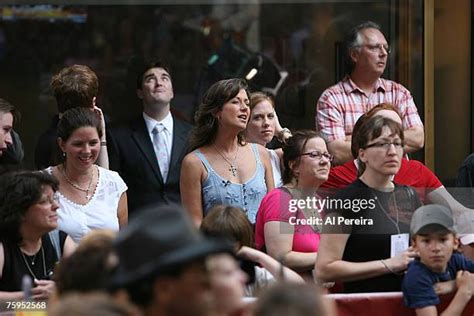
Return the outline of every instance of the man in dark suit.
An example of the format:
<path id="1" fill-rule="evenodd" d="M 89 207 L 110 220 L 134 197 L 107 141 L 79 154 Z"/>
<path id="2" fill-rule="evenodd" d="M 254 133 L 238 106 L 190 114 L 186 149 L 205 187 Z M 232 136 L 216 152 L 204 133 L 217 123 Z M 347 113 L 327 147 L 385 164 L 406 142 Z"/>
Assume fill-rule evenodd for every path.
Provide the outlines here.
<path id="1" fill-rule="evenodd" d="M 137 97 L 142 100 L 143 114 L 124 125 L 110 129 L 110 138 L 108 144 L 110 167 L 121 175 L 128 187 L 128 209 L 131 216 L 139 208 L 152 204 L 180 203 L 180 197 L 179 182 L 182 159 L 186 153 L 187 141 L 191 125 L 175 117 L 170 111 L 170 102 L 174 96 L 171 77 L 167 68 L 159 62 L 151 62 L 143 67 L 137 77 Z"/>

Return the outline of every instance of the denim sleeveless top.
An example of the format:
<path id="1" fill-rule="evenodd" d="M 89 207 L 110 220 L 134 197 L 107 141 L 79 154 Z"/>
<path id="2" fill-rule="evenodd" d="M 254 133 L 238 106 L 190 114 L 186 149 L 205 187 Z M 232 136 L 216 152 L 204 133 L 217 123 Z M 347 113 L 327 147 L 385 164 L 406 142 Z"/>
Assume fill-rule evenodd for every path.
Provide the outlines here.
<path id="1" fill-rule="evenodd" d="M 246 182 L 242 184 L 233 183 L 217 174 L 203 154 L 198 150 L 193 151 L 202 162 L 207 170 L 208 175 L 202 186 L 202 196 L 204 215 L 215 205 L 222 204 L 239 207 L 243 209 L 251 223 L 254 224 L 256 220 L 256 214 L 260 204 L 267 191 L 265 179 L 265 169 L 259 155 L 256 144 L 250 144 L 256 160 L 256 170 L 253 176 Z"/>

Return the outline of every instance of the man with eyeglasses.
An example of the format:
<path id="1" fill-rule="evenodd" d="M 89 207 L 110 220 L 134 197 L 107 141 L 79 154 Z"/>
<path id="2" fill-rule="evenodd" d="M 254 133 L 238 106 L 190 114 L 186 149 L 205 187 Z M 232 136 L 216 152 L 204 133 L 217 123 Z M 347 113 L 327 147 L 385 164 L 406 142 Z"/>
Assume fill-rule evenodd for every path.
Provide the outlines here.
<path id="1" fill-rule="evenodd" d="M 358 118 L 379 103 L 390 103 L 394 105 L 402 117 L 405 140 L 404 152 L 409 153 L 421 149 L 424 145 L 424 133 L 423 124 L 418 114 L 416 106 L 410 93 L 405 87 L 395 82 L 381 78 L 386 66 L 390 48 L 378 24 L 369 21 L 354 27 L 346 36 L 345 41 L 346 53 L 345 60 L 347 72 L 347 76 L 335 85 L 324 91 L 318 101 L 316 115 L 316 127 L 327 142 L 329 152 L 335 156 L 334 164 L 342 164 L 353 159 L 351 153 L 351 138 L 354 125 Z"/>

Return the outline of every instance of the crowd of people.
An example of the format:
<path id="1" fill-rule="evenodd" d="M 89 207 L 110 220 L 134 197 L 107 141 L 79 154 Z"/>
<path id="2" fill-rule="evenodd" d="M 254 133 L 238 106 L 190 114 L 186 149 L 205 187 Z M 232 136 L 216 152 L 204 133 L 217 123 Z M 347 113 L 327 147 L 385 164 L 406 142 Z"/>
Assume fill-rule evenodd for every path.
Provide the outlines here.
<path id="1" fill-rule="evenodd" d="M 38 141 L 35 160 L 39 171 L 11 171 L 0 176 L 0 301 L 47 301 L 50 315 L 308 315 L 336 315 L 335 305 L 323 294 L 329 292 L 357 293 L 403 291 L 405 304 L 419 315 L 435 315 L 440 294 L 457 292 L 444 313 L 458 316 L 474 294 L 474 212 L 459 203 L 423 163 L 408 158 L 408 154 L 424 147 L 423 125 L 409 91 L 400 84 L 382 78 L 390 48 L 379 26 L 371 21 L 354 27 L 346 37 L 347 77 L 325 91 L 317 103 L 316 130 L 291 131 L 280 125 L 272 97 L 260 91 L 250 92 L 245 79 L 233 78 L 214 82 L 203 96 L 192 125 L 180 119 L 170 108 L 174 94 L 171 71 L 158 61 L 144 62 L 137 74 L 136 93 L 143 106 L 142 114 L 125 123 L 110 123 L 97 105 L 98 78 L 90 68 L 81 64 L 67 67 L 54 76 L 51 83 L 58 106 L 58 117 Z M 24 154 L 20 138 L 12 129 L 20 117 L 14 105 L 0 98 L 0 165 L 20 162 Z M 267 148 L 276 138 L 281 146 L 276 149 Z"/>

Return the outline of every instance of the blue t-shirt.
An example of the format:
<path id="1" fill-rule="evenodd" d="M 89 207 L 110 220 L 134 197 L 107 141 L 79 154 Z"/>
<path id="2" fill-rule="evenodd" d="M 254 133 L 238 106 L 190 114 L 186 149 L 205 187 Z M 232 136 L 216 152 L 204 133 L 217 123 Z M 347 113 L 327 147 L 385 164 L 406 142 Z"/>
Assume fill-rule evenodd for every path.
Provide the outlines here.
<path id="1" fill-rule="evenodd" d="M 435 283 L 447 281 L 456 279 L 457 271 L 464 270 L 471 272 L 474 272 L 474 262 L 466 258 L 461 253 L 453 253 L 448 263 L 446 271 L 442 273 L 433 272 L 418 259 L 410 263 L 406 274 L 402 282 L 402 288 L 405 305 L 410 308 L 422 308 L 428 306 L 438 305 L 441 302 L 433 287 Z"/>

